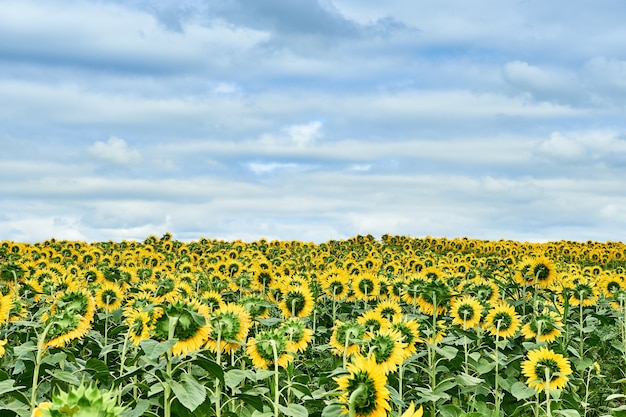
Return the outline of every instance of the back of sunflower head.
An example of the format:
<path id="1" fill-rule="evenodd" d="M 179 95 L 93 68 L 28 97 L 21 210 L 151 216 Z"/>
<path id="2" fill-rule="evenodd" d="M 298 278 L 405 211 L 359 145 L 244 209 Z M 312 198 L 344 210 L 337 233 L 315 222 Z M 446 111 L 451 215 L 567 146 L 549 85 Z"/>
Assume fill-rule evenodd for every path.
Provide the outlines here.
<path id="1" fill-rule="evenodd" d="M 116 399 L 112 393 L 107 391 L 101 391 L 97 387 L 90 385 L 86 386 L 82 382 L 81 385 L 71 389 L 67 392 L 62 391 L 52 397 L 52 401 L 40 404 L 33 412 L 33 416 L 50 417 L 120 417 L 125 408 L 116 406 Z"/>

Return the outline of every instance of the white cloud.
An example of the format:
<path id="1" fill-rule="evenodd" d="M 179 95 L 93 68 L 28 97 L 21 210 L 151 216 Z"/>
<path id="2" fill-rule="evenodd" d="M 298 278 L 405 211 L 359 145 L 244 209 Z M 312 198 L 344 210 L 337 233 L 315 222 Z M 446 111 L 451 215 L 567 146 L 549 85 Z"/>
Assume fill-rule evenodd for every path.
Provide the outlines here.
<path id="1" fill-rule="evenodd" d="M 540 143 L 539 147 L 539 151 L 551 157 L 566 161 L 578 161 L 586 155 L 586 148 L 583 143 L 573 138 L 566 137 L 561 132 L 553 132 L 550 136 L 550 138 Z"/>
<path id="2" fill-rule="evenodd" d="M 246 164 L 249 169 L 256 174 L 268 174 L 280 169 L 281 170 L 286 169 L 293 170 L 299 168 L 299 165 L 294 163 L 278 163 L 274 162 L 270 163 L 251 162 Z"/>
<path id="3" fill-rule="evenodd" d="M 273 134 L 265 133 L 260 137 L 259 142 L 264 145 L 277 146 L 294 146 L 298 148 L 304 148 L 313 144 L 317 138 L 322 137 L 322 122 L 318 121 L 313 121 L 305 124 L 296 124 L 287 126 L 282 129 L 282 134 Z"/>
<path id="4" fill-rule="evenodd" d="M 104 161 L 120 165 L 129 165 L 138 163 L 142 159 L 139 151 L 135 149 L 129 148 L 128 144 L 122 139 L 115 136 L 110 136 L 107 142 L 97 141 L 91 146 L 89 147 L 88 152 L 93 156 Z"/>

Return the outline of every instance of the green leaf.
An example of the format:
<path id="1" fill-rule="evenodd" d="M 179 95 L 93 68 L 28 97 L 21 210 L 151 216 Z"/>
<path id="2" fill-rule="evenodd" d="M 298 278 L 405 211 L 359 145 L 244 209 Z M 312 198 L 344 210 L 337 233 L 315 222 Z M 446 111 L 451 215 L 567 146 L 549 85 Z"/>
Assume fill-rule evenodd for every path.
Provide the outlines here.
<path id="1" fill-rule="evenodd" d="M 484 382 L 483 378 L 479 378 L 466 374 L 467 373 L 462 373 L 460 374 L 455 376 L 455 378 L 458 384 L 465 387 L 472 387 L 480 384 Z"/>
<path id="2" fill-rule="evenodd" d="M 523 383 L 518 381 L 513 384 L 510 388 L 511 393 L 518 401 L 533 397 L 536 393 L 535 389 L 529 387 Z"/>
<path id="3" fill-rule="evenodd" d="M 443 417 L 459 417 L 463 414 L 463 410 L 459 407 L 456 405 L 452 404 L 448 404 L 440 407 L 439 408 L 440 415 Z"/>
<path id="4" fill-rule="evenodd" d="M 452 360 L 456 357 L 458 353 L 458 349 L 457 349 L 452 346 L 446 346 L 440 347 L 434 346 L 434 350 L 439 354 L 448 360 Z"/>
<path id="5" fill-rule="evenodd" d="M 26 387 L 21 386 L 14 386 L 14 382 L 16 382 L 12 379 L 6 379 L 8 380 L 0 381 L 0 395 L 14 391 L 20 390 Z"/>
<path id="6" fill-rule="evenodd" d="M 250 371 L 246 371 L 238 369 L 231 369 L 224 374 L 224 382 L 227 387 L 232 388 L 238 386 L 244 379 L 253 377 L 254 373 Z"/>
<path id="7" fill-rule="evenodd" d="M 580 417 L 580 413 L 576 410 L 572 409 L 563 409 L 561 410 L 554 410 L 553 413 L 561 415 L 565 417 Z"/>
<path id="8" fill-rule="evenodd" d="M 626 398 L 626 395 L 622 394 L 612 394 L 607 397 L 606 396 L 606 401 L 609 401 L 620 398 Z"/>
<path id="9" fill-rule="evenodd" d="M 55 379 L 59 381 L 62 381 L 74 386 L 79 386 L 81 382 L 80 381 L 77 376 L 69 372 L 61 370 L 56 369 L 54 370 L 47 370 L 46 372 L 50 375 Z"/>
<path id="10" fill-rule="evenodd" d="M 234 396 L 237 398 L 247 405 L 249 405 L 260 412 L 262 412 L 264 406 L 263 401 L 261 397 L 255 395 L 243 394 L 238 394 Z"/>
<path id="11" fill-rule="evenodd" d="M 225 382 L 225 376 L 223 368 L 215 362 L 199 354 L 193 361 L 194 364 L 199 366 L 209 373 L 212 376 L 218 379 L 222 385 L 226 385 Z"/>
<path id="12" fill-rule="evenodd" d="M 160 356 L 165 353 L 175 345 L 178 340 L 176 339 L 172 339 L 162 342 L 158 342 L 154 340 L 150 339 L 146 339 L 139 342 L 142 349 L 149 358 L 156 359 Z"/>
<path id="13" fill-rule="evenodd" d="M 265 379 L 274 375 L 274 371 L 271 371 L 263 369 L 258 369 L 256 372 L 256 380 L 259 381 Z"/>
<path id="14" fill-rule="evenodd" d="M 339 404 L 330 404 L 325 407 L 322 411 L 321 417 L 338 417 L 342 415 L 343 411 L 343 406 Z"/>
<path id="15" fill-rule="evenodd" d="M 176 397 L 184 407 L 193 412 L 197 407 L 205 401 L 206 397 L 206 388 L 198 382 L 194 377 L 188 374 L 182 374 L 179 382 L 172 380 L 167 381 Z"/>
<path id="16" fill-rule="evenodd" d="M 150 401 L 143 399 L 139 399 L 133 409 L 128 408 L 122 413 L 122 417 L 139 417 L 143 416 L 145 411 L 150 407 Z"/>
<path id="17" fill-rule="evenodd" d="M 42 364 L 46 364 L 55 365 L 65 360 L 67 356 L 65 353 L 61 352 L 57 352 L 57 353 L 50 355 L 44 355 L 44 356 L 41 362 Z"/>
<path id="18" fill-rule="evenodd" d="M 279 405 L 279 409 L 281 410 L 283 414 L 289 417 L 308 417 L 308 411 L 304 406 L 297 404 L 292 404 L 294 403 L 290 404 L 286 407 L 285 406 Z"/>

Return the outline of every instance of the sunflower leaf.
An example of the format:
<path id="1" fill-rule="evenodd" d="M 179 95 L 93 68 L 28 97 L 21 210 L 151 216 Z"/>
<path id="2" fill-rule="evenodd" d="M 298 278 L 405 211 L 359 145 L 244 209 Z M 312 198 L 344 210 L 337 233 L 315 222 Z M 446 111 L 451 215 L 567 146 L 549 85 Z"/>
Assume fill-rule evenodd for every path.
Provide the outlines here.
<path id="1" fill-rule="evenodd" d="M 185 373 L 181 377 L 179 382 L 172 380 L 167 381 L 176 397 L 183 406 L 192 412 L 201 404 L 206 400 L 206 388 L 198 382 L 193 376 Z"/>
<path id="2" fill-rule="evenodd" d="M 140 344 L 141 347 L 149 358 L 156 359 L 174 346 L 178 340 L 174 338 L 163 342 L 159 342 L 151 339 L 146 339 L 141 341 Z"/>
<path id="3" fill-rule="evenodd" d="M 286 408 L 285 406 L 279 405 L 279 409 L 283 412 L 283 414 L 289 417 L 308 417 L 308 411 L 304 406 L 297 404 L 292 404 L 294 403 L 290 404 Z"/>
<path id="4" fill-rule="evenodd" d="M 518 381 L 513 384 L 510 389 L 511 394 L 519 401 L 532 397 L 536 394 L 535 389 L 529 387 L 523 383 Z"/>

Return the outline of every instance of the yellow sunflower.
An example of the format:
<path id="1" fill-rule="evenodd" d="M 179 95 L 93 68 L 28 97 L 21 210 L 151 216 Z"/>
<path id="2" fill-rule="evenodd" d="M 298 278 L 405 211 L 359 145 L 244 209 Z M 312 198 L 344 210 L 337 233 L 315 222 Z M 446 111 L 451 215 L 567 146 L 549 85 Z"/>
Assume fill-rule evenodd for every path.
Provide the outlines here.
<path id="1" fill-rule="evenodd" d="M 255 367 L 262 369 L 268 369 L 276 364 L 284 369 L 294 359 L 288 350 L 288 342 L 284 333 L 277 329 L 262 330 L 256 337 L 248 338 L 246 350 Z"/>
<path id="2" fill-rule="evenodd" d="M 0 296 L 0 323 L 6 322 L 9 318 L 10 313 L 14 305 L 12 293 L 5 294 Z"/>
<path id="3" fill-rule="evenodd" d="M 296 317 L 300 318 L 309 316 L 312 312 L 315 306 L 313 295 L 307 286 L 302 286 L 288 285 L 283 291 L 282 298 L 278 304 L 284 317 Z"/>
<path id="4" fill-rule="evenodd" d="M 561 389 L 565 386 L 568 381 L 568 377 L 572 372 L 569 360 L 562 355 L 554 352 L 553 350 L 543 347 L 529 351 L 527 360 L 523 361 L 521 365 L 522 373 L 527 379 L 527 386 L 534 388 L 538 393 L 548 388 L 548 390 Z"/>
<path id="5" fill-rule="evenodd" d="M 129 328 L 128 332 L 128 336 L 135 346 L 138 346 L 141 340 L 149 339 L 152 327 L 150 324 L 151 318 L 147 311 L 139 311 L 133 310 L 127 314 L 125 321 Z"/>
<path id="6" fill-rule="evenodd" d="M 121 287 L 116 283 L 108 281 L 104 281 L 95 293 L 95 300 L 98 307 L 106 312 L 114 311 L 120 307 L 124 299 L 124 293 Z"/>
<path id="7" fill-rule="evenodd" d="M 401 305 L 394 299 L 386 299 L 379 303 L 374 311 L 380 316 L 386 319 L 392 321 L 397 315 L 402 315 L 403 311 Z"/>
<path id="8" fill-rule="evenodd" d="M 532 315 L 529 315 L 529 321 L 521 327 L 521 333 L 526 339 L 537 340 L 540 342 L 551 343 L 561 334 L 561 329 L 563 325 L 561 318 L 554 312 L 545 311 L 540 313 Z"/>
<path id="9" fill-rule="evenodd" d="M 399 365 L 401 365 L 405 357 L 405 350 L 406 345 L 403 341 L 403 336 L 398 330 L 388 329 L 381 329 L 381 330 L 366 333 L 361 351 L 365 356 L 370 355 L 374 358 L 377 365 L 381 367 L 384 373 L 388 374 L 395 371 Z"/>
<path id="10" fill-rule="evenodd" d="M 417 352 L 416 345 L 419 338 L 419 329 L 418 324 L 415 320 L 411 320 L 404 316 L 396 316 L 392 322 L 390 328 L 399 332 L 402 337 L 401 341 L 405 344 L 404 351 L 404 357 L 405 359 L 411 356 Z"/>
<path id="11" fill-rule="evenodd" d="M 338 320 L 333 329 L 329 342 L 333 353 L 339 356 L 344 355 L 351 355 L 360 351 L 360 344 L 361 344 L 365 335 L 366 328 L 361 324 L 355 321 L 351 321 L 343 323 Z"/>
<path id="12" fill-rule="evenodd" d="M 252 322 L 249 314 L 244 307 L 233 303 L 228 303 L 210 315 L 209 322 L 210 326 L 209 337 L 205 346 L 217 353 L 218 347 L 223 352 L 229 353 L 240 348 L 244 343 L 250 329 Z"/>
<path id="13" fill-rule="evenodd" d="M 72 312 L 71 308 L 48 316 L 43 324 L 45 329 L 47 329 L 44 340 L 43 349 L 54 347 L 61 347 L 76 339 L 81 339 L 86 335 L 91 326 L 89 321 L 85 317 Z"/>
<path id="14" fill-rule="evenodd" d="M 451 308 L 450 315 L 453 317 L 452 324 L 460 325 L 462 329 L 467 330 L 478 326 L 480 322 L 483 308 L 482 304 L 474 297 L 465 295 L 464 297 L 454 300 L 451 304 Z"/>
<path id="15" fill-rule="evenodd" d="M 391 323 L 390 320 L 380 315 L 376 308 L 373 310 L 368 310 L 361 314 L 356 320 L 360 324 L 364 326 L 366 330 L 371 332 L 389 328 Z"/>
<path id="16" fill-rule="evenodd" d="M 352 363 L 347 364 L 347 369 L 349 374 L 335 379 L 338 385 L 338 389 L 341 393 L 339 400 L 343 407 L 343 413 L 348 414 L 351 400 L 355 417 L 387 417 L 390 410 L 389 399 L 389 392 L 386 387 L 387 379 L 381 367 L 377 365 L 374 357 L 367 357 L 357 356 Z"/>
<path id="17" fill-rule="evenodd" d="M 172 354 L 179 356 L 184 356 L 193 351 L 201 349 L 207 341 L 209 333 L 210 327 L 208 319 L 209 313 L 208 307 L 195 300 L 190 299 L 185 301 L 178 301 L 175 303 L 168 303 L 163 306 L 164 314 L 155 320 L 152 332 L 155 340 L 162 341 L 172 338 L 178 339 L 176 343 L 172 348 Z"/>
<path id="18" fill-rule="evenodd" d="M 291 352 L 301 352 L 305 350 L 312 339 L 313 331 L 307 328 L 301 320 L 297 318 L 291 318 L 281 324 L 280 331 L 285 334 L 287 341 L 287 345 L 286 349 Z"/>
<path id="19" fill-rule="evenodd" d="M 505 303 L 501 303 L 491 308 L 486 317 L 484 327 L 491 335 L 495 335 L 498 338 L 506 339 L 514 336 L 521 325 L 520 316 L 511 305 Z"/>
<path id="20" fill-rule="evenodd" d="M 364 300 L 364 301 L 375 300 L 379 296 L 380 282 L 380 278 L 376 275 L 372 273 L 367 272 L 363 272 L 352 278 L 352 290 L 354 291 L 354 295 L 355 299 Z"/>

